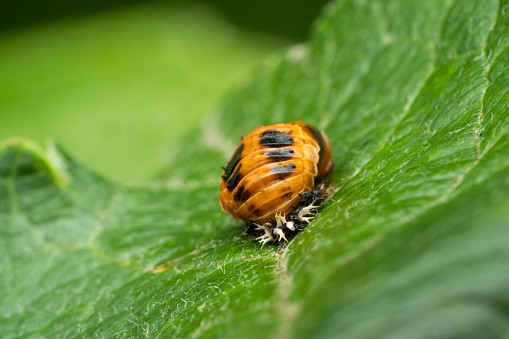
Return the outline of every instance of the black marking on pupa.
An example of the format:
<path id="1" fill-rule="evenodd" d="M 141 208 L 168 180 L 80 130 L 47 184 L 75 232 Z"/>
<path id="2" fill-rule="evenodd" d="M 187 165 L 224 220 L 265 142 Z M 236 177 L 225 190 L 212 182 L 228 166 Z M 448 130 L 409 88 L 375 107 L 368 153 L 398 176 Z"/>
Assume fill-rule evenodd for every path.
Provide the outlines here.
<path id="1" fill-rule="evenodd" d="M 296 165 L 292 163 L 291 163 L 287 165 L 281 165 L 271 168 L 271 173 L 274 174 L 289 174 L 295 171 L 296 169 Z"/>
<path id="2" fill-rule="evenodd" d="M 281 160 L 281 158 L 292 158 L 294 154 L 294 150 L 290 149 L 276 149 L 278 150 L 269 151 L 265 153 L 268 156 L 272 158 L 277 160 Z"/>
<path id="3" fill-rule="evenodd" d="M 234 153 L 226 168 L 223 167 L 225 172 L 222 176 L 223 180 L 227 180 L 232 174 L 235 168 L 240 161 L 241 154 L 244 149 L 244 145 L 242 142 L 237 148 Z"/>
<path id="4" fill-rule="evenodd" d="M 293 137 L 288 133 L 282 132 L 272 129 L 273 130 L 268 130 L 260 134 L 259 144 L 263 146 L 270 147 L 280 147 L 292 145 L 294 141 Z"/>
<path id="5" fill-rule="evenodd" d="M 241 198 L 244 191 L 244 186 L 241 186 L 237 191 L 234 196 L 234 201 L 238 202 Z"/>
<path id="6" fill-rule="evenodd" d="M 240 165 L 239 167 L 230 178 L 227 183 L 226 188 L 230 191 L 232 191 L 238 184 L 240 182 L 241 176 L 239 175 L 240 171 Z"/>

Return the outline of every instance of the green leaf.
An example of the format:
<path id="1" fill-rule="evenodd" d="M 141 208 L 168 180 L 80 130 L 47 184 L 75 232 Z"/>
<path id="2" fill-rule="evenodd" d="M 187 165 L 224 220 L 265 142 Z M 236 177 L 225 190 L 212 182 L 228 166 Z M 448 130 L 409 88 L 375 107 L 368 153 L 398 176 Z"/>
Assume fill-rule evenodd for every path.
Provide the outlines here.
<path id="1" fill-rule="evenodd" d="M 194 4 L 160 3 L 143 5 L 87 17 L 79 17 L 16 31 L 0 34 L 0 140 L 23 135 L 37 141 L 56 140 L 84 160 L 90 167 L 120 181 L 129 183 L 147 181 L 163 152 L 189 132 L 211 107 L 225 89 L 232 86 L 231 80 L 270 51 L 290 43 L 280 39 L 239 31 L 210 9 Z"/>
<path id="2" fill-rule="evenodd" d="M 10 140 L 0 150 L 0 332 L 6 337 L 261 337 L 422 338 L 436 337 L 495 338 L 507 335 L 509 300 L 509 175 L 508 138 L 509 98 L 509 1 L 344 1 L 331 5 L 316 26 L 311 42 L 270 58 L 244 87 L 232 93 L 209 121 L 172 151 L 172 160 L 158 182 L 146 187 L 128 187 L 112 184 L 83 167 L 56 146 L 43 151 L 27 140 Z M 332 142 L 336 167 L 330 179 L 341 188 L 309 227 L 286 247 L 260 246 L 254 239 L 240 236 L 239 224 L 221 212 L 217 203 L 220 169 L 240 137 L 259 124 L 303 119 L 327 132 Z M 154 275 L 153 268 L 166 263 L 166 271 Z"/>

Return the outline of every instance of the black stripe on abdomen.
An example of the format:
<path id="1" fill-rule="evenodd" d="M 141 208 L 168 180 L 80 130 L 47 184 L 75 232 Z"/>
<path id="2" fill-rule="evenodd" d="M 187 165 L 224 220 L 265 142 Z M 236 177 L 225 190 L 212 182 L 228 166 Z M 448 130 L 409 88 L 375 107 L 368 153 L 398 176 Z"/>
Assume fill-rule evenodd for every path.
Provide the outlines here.
<path id="1" fill-rule="evenodd" d="M 289 174 L 295 171 L 296 169 L 296 165 L 292 163 L 291 163 L 287 165 L 280 165 L 275 167 L 271 169 L 271 173 L 274 174 L 282 174 L 284 175 Z"/>
<path id="2" fill-rule="evenodd" d="M 238 202 L 241 198 L 244 192 L 244 186 L 241 186 L 237 191 L 234 196 L 234 201 Z"/>
<path id="3" fill-rule="evenodd" d="M 264 154 L 272 158 L 277 158 L 275 159 L 280 160 L 280 158 L 289 158 L 293 157 L 294 153 L 294 150 L 290 149 L 277 149 L 279 150 L 275 150 L 267 152 Z"/>
<path id="4" fill-rule="evenodd" d="M 288 133 L 282 132 L 275 130 L 269 130 L 260 134 L 259 144 L 263 146 L 276 147 L 280 147 L 292 145 L 294 141 L 293 137 Z"/>
<path id="5" fill-rule="evenodd" d="M 232 175 L 233 171 L 237 165 L 240 161 L 241 156 L 242 152 L 244 149 L 244 145 L 242 142 L 237 148 L 234 153 L 230 161 L 225 169 L 225 173 L 222 176 L 223 180 L 227 180 Z"/>
<path id="6" fill-rule="evenodd" d="M 239 169 L 236 170 L 230 178 L 227 183 L 226 188 L 230 191 L 231 191 L 237 186 L 241 179 L 240 172 L 240 167 L 239 165 Z"/>

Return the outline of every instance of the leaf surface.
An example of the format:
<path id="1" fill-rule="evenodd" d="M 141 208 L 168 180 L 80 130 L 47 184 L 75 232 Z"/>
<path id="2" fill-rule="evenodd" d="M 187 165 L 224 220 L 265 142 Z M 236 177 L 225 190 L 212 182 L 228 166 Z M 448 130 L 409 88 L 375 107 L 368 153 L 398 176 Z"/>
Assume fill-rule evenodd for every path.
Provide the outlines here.
<path id="1" fill-rule="evenodd" d="M 509 300 L 509 227 L 509 141 L 507 129 L 509 93 L 509 1 L 378 1 L 360 2 L 351 0 L 332 4 L 317 24 L 310 43 L 270 57 L 250 81 L 229 96 L 211 119 L 172 152 L 172 160 L 153 185 L 137 188 L 114 185 L 86 169 L 57 147 L 43 151 L 29 141 L 9 141 L 0 152 L 0 228 L 1 235 L 0 328 L 7 338 L 24 336 L 70 337 L 95 336 L 118 337 L 265 337 L 420 338 L 429 337 L 494 338 L 507 335 Z M 287 247 L 261 246 L 251 238 L 240 237 L 240 224 L 221 212 L 217 203 L 219 171 L 240 137 L 259 124 L 302 119 L 325 131 L 331 140 L 336 166 L 331 179 L 341 188 L 309 227 Z M 152 274 L 156 266 L 167 263 L 165 272 Z"/>
<path id="2" fill-rule="evenodd" d="M 232 86 L 232 80 L 270 51 L 291 43 L 279 38 L 239 31 L 211 9 L 197 4 L 156 3 L 152 2 L 94 15 L 71 18 L 20 30 L 0 33 L 0 140 L 17 136 L 29 137 L 38 142 L 56 140 L 85 161 L 88 167 L 124 183 L 146 182 L 166 149 L 187 134 L 205 114 L 225 89 Z"/>

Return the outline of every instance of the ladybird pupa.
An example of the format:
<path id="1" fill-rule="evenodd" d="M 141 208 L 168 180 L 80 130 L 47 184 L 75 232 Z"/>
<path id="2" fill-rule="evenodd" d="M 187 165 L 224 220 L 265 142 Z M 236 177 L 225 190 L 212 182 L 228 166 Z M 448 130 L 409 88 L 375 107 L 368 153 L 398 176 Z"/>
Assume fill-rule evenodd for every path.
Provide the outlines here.
<path id="1" fill-rule="evenodd" d="M 302 122 L 293 122 L 261 126 L 255 129 L 241 139 L 241 143 L 236 148 L 222 175 L 219 200 L 222 210 L 247 223 L 245 233 L 256 235 L 261 243 L 290 240 L 311 221 L 320 205 L 333 191 L 322 184 L 315 187 L 315 179 L 328 176 L 333 168 L 331 145 L 327 136 L 310 125 Z"/>

